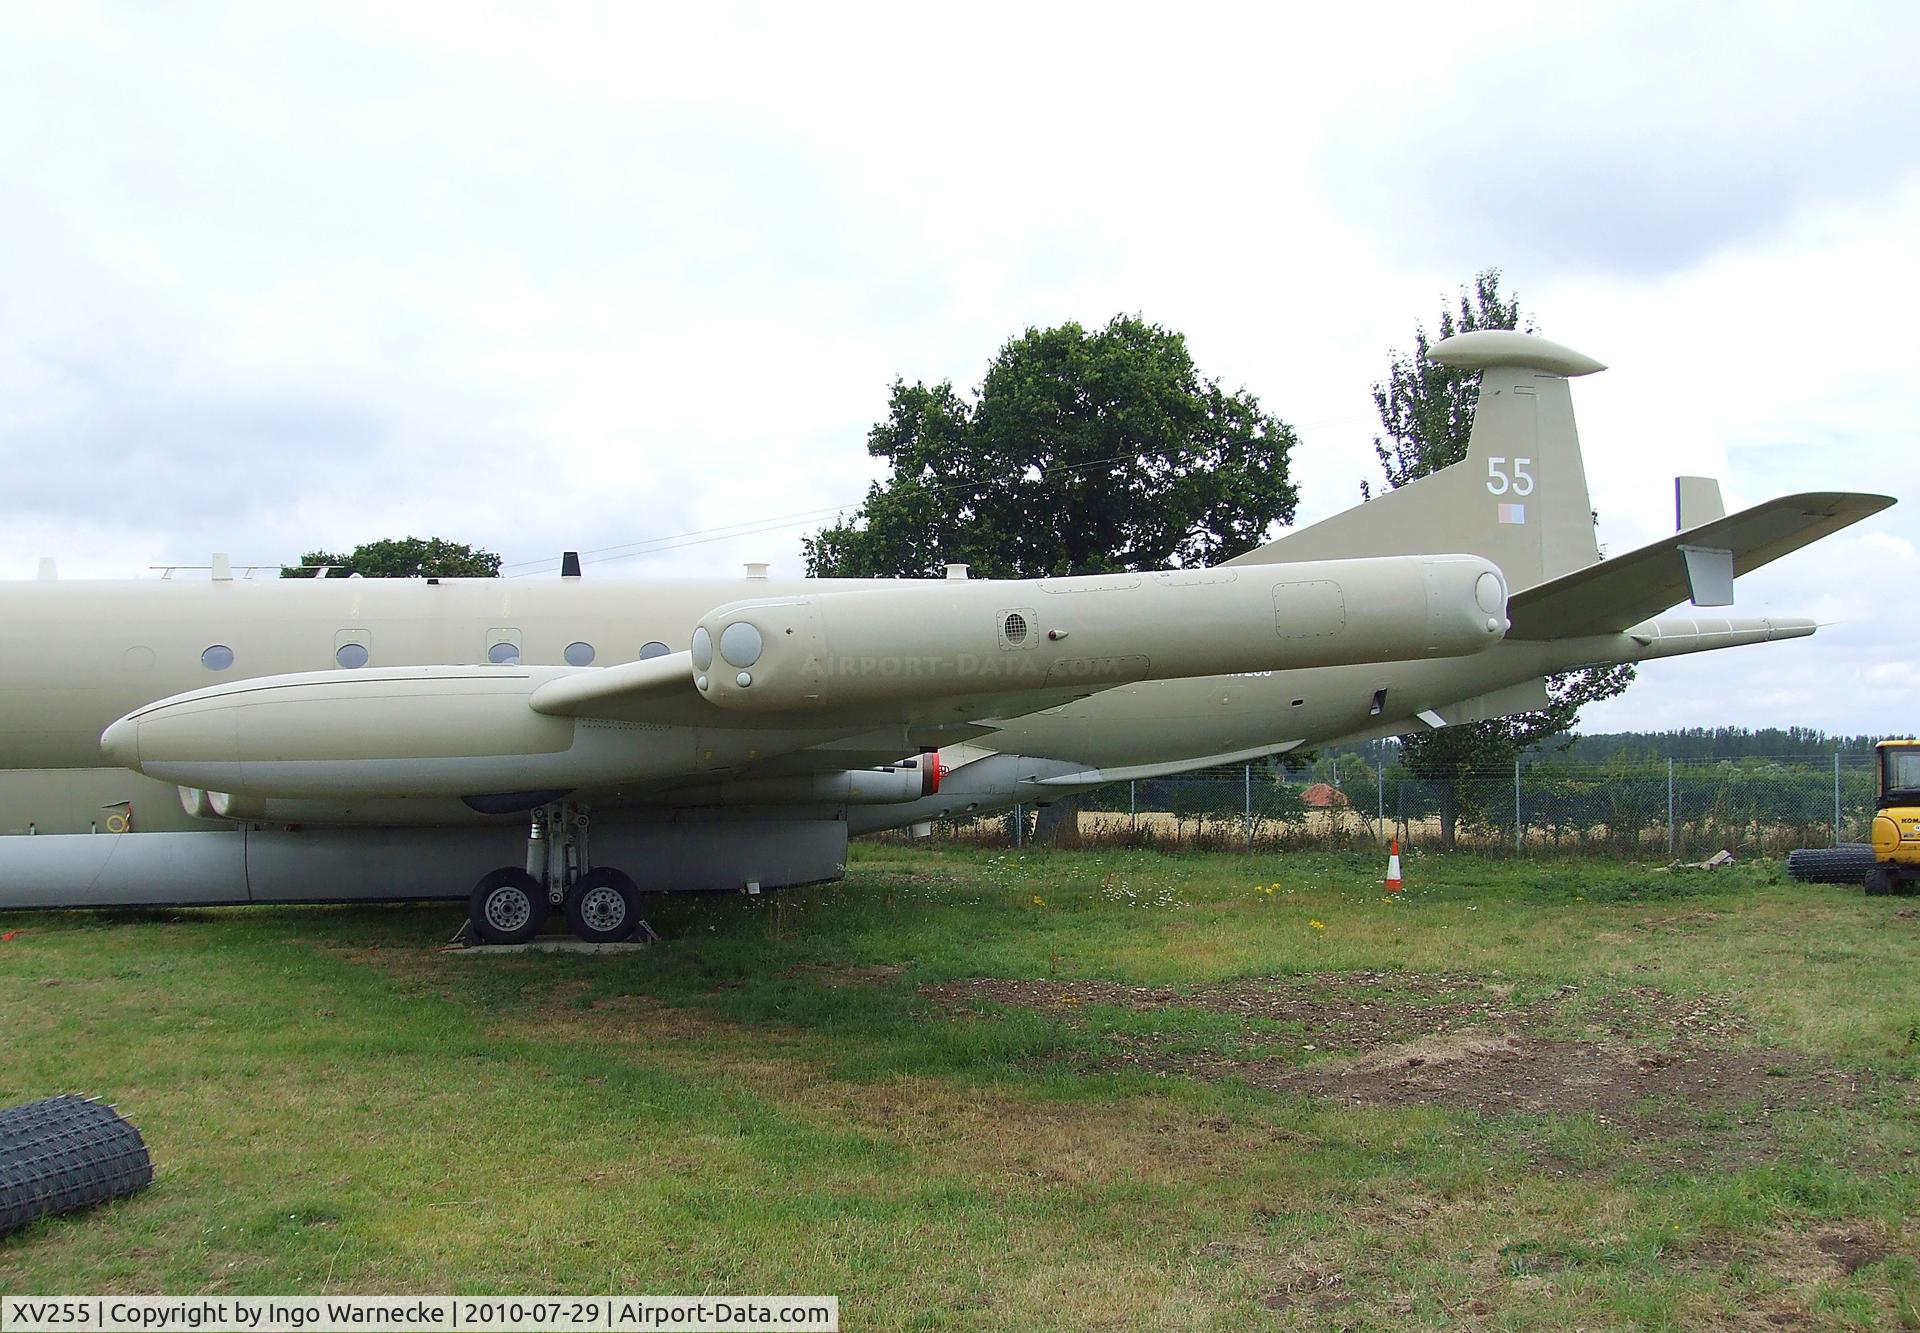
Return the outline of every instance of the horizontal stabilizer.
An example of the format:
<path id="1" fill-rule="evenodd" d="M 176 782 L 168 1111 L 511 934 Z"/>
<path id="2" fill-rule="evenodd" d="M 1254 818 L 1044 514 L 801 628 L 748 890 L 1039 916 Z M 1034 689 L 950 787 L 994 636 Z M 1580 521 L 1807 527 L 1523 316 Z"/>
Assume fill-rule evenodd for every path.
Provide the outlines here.
<path id="1" fill-rule="evenodd" d="M 1723 592 L 1719 576 L 1726 572 L 1717 553 L 1730 553 L 1731 575 L 1742 575 L 1893 505 L 1892 497 L 1845 493 L 1807 493 L 1775 499 L 1736 514 L 1694 527 L 1642 548 L 1517 592 L 1509 599 L 1510 639 L 1545 640 L 1621 632 L 1698 594 L 1702 604 L 1715 604 Z"/>

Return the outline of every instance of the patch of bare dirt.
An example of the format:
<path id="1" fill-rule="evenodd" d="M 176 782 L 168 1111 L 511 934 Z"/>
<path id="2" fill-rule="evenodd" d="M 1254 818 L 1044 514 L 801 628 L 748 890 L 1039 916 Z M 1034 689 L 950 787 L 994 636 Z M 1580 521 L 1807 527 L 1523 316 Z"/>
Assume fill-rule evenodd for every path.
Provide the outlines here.
<path id="1" fill-rule="evenodd" d="M 1877 1222 L 1862 1220 L 1812 1231 L 1783 1230 L 1769 1236 L 1740 1239 L 1704 1237 L 1674 1257 L 1678 1266 L 1697 1272 L 1715 1272 L 1737 1264 L 1763 1272 L 1786 1288 L 1761 1307 L 1744 1310 L 1730 1318 L 1712 1317 L 1699 1323 L 1704 1329 L 1811 1328 L 1823 1326 L 1809 1311 L 1823 1285 L 1853 1275 L 1863 1268 L 1912 1249 Z M 1882 1307 L 1890 1327 L 1895 1316 L 1894 1309 Z"/>
<path id="2" fill-rule="evenodd" d="M 1355 971 L 1250 979 L 1181 991 L 1171 987 L 1131 986 L 1102 981 L 977 978 L 921 988 L 921 994 L 952 1013 L 989 1003 L 1069 1014 L 1080 1006 L 1110 1006 L 1141 1012 L 1176 1006 L 1296 1027 L 1313 1049 L 1362 1051 L 1437 1033 L 1475 1029 L 1539 1028 L 1576 1005 L 1582 1022 L 1614 1036 L 1652 1035 L 1722 1039 L 1747 1031 L 1745 1021 L 1710 1000 L 1680 997 L 1643 985 L 1589 997 L 1572 985 L 1519 1002 L 1513 982 L 1468 974 Z"/>
<path id="3" fill-rule="evenodd" d="M 1625 1120 L 1630 1112 L 1638 1129 L 1675 1129 L 1691 1120 L 1682 1110 L 1739 1110 L 1745 1120 L 1763 1120 L 1778 1110 L 1839 1102 L 1860 1091 L 1856 1076 L 1818 1068 L 1796 1055 L 1761 1049 L 1719 1049 L 1681 1042 L 1659 1049 L 1622 1044 L 1550 1039 L 1510 1031 L 1503 1033 L 1452 1033 L 1376 1050 L 1352 1059 L 1331 1059 L 1303 1066 L 1241 1068 L 1237 1076 L 1278 1091 L 1300 1092 L 1352 1104 L 1382 1106 L 1442 1105 L 1490 1114 L 1593 1114 Z M 1672 1118 L 1646 1105 L 1649 1098 L 1673 1099 Z M 1132 1059 L 1146 1068 L 1179 1060 Z"/>
<path id="4" fill-rule="evenodd" d="M 1115 1052 L 1106 1065 L 1173 1077 L 1240 1080 L 1282 1092 L 1368 1106 L 1436 1105 L 1488 1114 L 1593 1115 L 1648 1140 L 1677 1140 L 1699 1131 L 1702 1112 L 1730 1113 L 1734 1126 L 1713 1135 L 1716 1157 L 1759 1151 L 1771 1117 L 1779 1111 L 1846 1104 L 1859 1096 L 1864 1075 L 1821 1065 L 1800 1053 L 1739 1043 L 1748 1025 L 1716 1003 L 1641 986 L 1585 992 L 1571 985 L 1529 996 L 1506 980 L 1462 974 L 1362 971 L 1260 979 L 1182 990 L 1091 981 L 977 979 L 924 988 L 921 994 L 954 1013 L 988 1003 L 1052 1012 L 1078 1027 L 1087 1007 L 1106 1006 L 1139 1012 L 1184 1008 L 1247 1018 L 1240 1035 L 1199 1053 L 1151 1033 L 1109 1033 Z M 1679 1164 L 1697 1160 L 1700 1153 L 1663 1142 L 1658 1155 Z"/>
<path id="5" fill-rule="evenodd" d="M 1850 1276 L 1860 1268 L 1889 1257 L 1893 1251 L 1885 1236 L 1873 1230 L 1863 1228 L 1823 1232 L 1812 1238 L 1812 1248 L 1827 1259 L 1843 1273 Z"/>
<path id="6" fill-rule="evenodd" d="M 906 969 L 901 965 L 797 964 L 783 971 L 782 976 L 787 979 L 803 979 L 831 988 L 865 985 L 878 986 L 887 984 L 902 974 Z"/>
<path id="7" fill-rule="evenodd" d="M 637 1045 L 661 1041 L 695 1041 L 727 1033 L 731 1029 L 724 1021 L 694 1010 L 668 1006 L 648 995 L 626 994 L 597 998 L 581 1004 L 588 987 L 584 980 L 562 980 L 551 987 L 537 1004 L 512 1017 L 511 1025 L 525 1034 L 548 1040 L 592 1037 L 597 1043 Z"/>
<path id="8" fill-rule="evenodd" d="M 1266 1309 L 1278 1311 L 1302 1305 L 1321 1315 L 1332 1314 L 1352 1302 L 1353 1296 L 1343 1289 L 1343 1278 L 1339 1272 L 1308 1268 L 1287 1275 L 1278 1287 L 1261 1298 L 1261 1303 Z"/>

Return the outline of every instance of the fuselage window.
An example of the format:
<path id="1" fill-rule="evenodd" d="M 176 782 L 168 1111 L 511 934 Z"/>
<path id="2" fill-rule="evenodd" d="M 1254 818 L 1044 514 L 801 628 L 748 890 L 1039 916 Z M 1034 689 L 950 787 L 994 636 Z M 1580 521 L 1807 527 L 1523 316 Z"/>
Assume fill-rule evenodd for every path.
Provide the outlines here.
<path id="1" fill-rule="evenodd" d="M 217 644 L 207 647 L 200 656 L 204 667 L 213 671 L 225 671 L 233 665 L 235 658 L 234 652 L 229 646 Z"/>
<path id="2" fill-rule="evenodd" d="M 639 659 L 644 660 L 669 655 L 671 650 L 665 643 L 657 641 L 650 641 L 642 646 L 639 652 Z"/>
<path id="3" fill-rule="evenodd" d="M 492 644 L 488 651 L 488 659 L 491 663 L 499 665 L 513 665 L 519 663 L 520 651 L 518 645 L 511 642 L 502 641 Z"/>
<path id="4" fill-rule="evenodd" d="M 336 653 L 336 661 L 341 668 L 356 669 L 365 667 L 370 659 L 369 649 L 365 644 L 350 642 L 340 646 Z"/>
<path id="5" fill-rule="evenodd" d="M 576 667 L 583 667 L 591 665 L 595 658 L 595 648 L 590 644 L 579 640 L 568 645 L 564 651 L 564 658 L 567 664 Z"/>

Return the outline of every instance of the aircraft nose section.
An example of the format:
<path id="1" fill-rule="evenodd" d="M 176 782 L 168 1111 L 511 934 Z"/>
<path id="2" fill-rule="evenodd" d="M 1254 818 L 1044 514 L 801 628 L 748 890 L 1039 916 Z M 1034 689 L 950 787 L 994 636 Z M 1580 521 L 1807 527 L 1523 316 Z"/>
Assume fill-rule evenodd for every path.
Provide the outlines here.
<path id="1" fill-rule="evenodd" d="M 101 748 L 106 757 L 114 763 L 132 769 L 137 769 L 139 764 L 138 725 L 131 717 L 123 717 L 110 725 L 101 735 Z"/>

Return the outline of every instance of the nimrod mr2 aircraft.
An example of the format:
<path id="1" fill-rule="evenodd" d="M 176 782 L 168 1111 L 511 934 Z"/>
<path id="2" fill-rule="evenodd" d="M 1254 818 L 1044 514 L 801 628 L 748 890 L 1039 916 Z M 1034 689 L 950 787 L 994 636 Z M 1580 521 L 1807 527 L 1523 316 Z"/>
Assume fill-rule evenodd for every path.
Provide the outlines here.
<path id="1" fill-rule="evenodd" d="M 0 835 L 0 908 L 466 898 L 476 934 L 495 943 L 525 941 L 558 909 L 583 939 L 620 940 L 635 930 L 641 892 L 770 889 L 840 877 L 849 835 L 1046 801 L 1107 783 L 1540 708 L 1549 673 L 1811 635 L 1813 622 L 1698 613 L 1731 604 L 1733 578 L 1887 507 L 1887 496 L 1795 494 L 1726 517 L 1715 481 L 1681 478 L 1676 535 L 1613 560 L 1599 558 L 1567 381 L 1602 366 L 1544 338 L 1480 330 L 1441 341 L 1430 354 L 1483 376 L 1466 460 L 1212 568 L 1011 581 L 947 580 L 728 581 L 274 580 L 17 581 L 0 590 Z"/>

